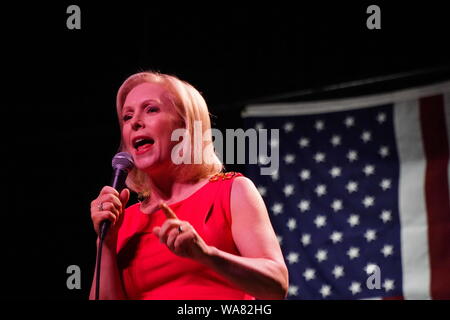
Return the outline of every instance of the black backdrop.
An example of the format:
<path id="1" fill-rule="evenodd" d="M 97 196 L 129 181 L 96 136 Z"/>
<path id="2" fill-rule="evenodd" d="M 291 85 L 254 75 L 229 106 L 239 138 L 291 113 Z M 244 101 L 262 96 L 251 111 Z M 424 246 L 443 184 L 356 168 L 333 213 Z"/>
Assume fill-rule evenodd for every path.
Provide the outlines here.
<path id="1" fill-rule="evenodd" d="M 247 101 L 288 92 L 321 87 L 337 83 L 436 67 L 439 72 L 367 88 L 356 88 L 352 94 L 391 89 L 449 78 L 450 52 L 447 45 L 450 26 L 448 12 L 430 1 L 389 4 L 379 1 L 350 4 L 344 1 L 307 5 L 303 3 L 292 5 L 279 4 L 246 6 L 224 2 L 206 6 L 172 4 L 163 8 L 150 2 L 146 5 L 130 2 L 94 4 L 75 1 L 56 4 L 24 3 L 2 7 L 3 111 L 2 115 L 4 148 L 2 153 L 3 207 L 1 218 L 1 298 L 64 299 L 87 299 L 92 276 L 95 256 L 95 235 L 89 218 L 89 205 L 102 186 L 109 183 L 111 171 L 110 162 L 117 149 L 119 135 L 115 112 L 115 93 L 122 81 L 136 71 L 151 69 L 174 74 L 196 86 L 204 95 L 210 107 L 215 128 L 241 128 L 240 111 Z M 369 4 L 378 4 L 381 8 L 382 30 L 366 29 L 366 9 Z M 66 9 L 72 3 L 81 7 L 81 30 L 67 30 L 66 25 Z M 81 290 L 68 290 L 66 286 L 68 265 L 79 265 L 83 281 Z M 231 170 L 242 170 L 237 166 L 226 166 Z"/>

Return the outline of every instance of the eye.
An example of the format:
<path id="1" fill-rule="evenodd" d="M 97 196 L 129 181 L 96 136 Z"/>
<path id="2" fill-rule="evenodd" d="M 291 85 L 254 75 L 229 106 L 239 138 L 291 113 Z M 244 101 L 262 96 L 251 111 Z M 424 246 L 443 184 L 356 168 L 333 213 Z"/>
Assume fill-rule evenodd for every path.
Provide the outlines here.
<path id="1" fill-rule="evenodd" d="M 159 108 L 158 107 L 149 105 L 149 106 L 146 107 L 146 111 L 147 113 L 151 113 L 158 112 L 159 110 Z"/>
<path id="2" fill-rule="evenodd" d="M 123 121 L 125 122 L 131 119 L 133 117 L 130 115 L 124 115 L 122 118 Z"/>

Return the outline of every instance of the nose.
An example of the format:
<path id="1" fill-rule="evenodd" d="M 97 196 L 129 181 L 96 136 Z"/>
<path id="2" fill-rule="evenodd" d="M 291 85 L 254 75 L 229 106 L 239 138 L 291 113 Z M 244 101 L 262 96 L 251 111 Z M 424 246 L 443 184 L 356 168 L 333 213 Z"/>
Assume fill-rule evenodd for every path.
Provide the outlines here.
<path id="1" fill-rule="evenodd" d="M 138 118 L 136 118 L 132 124 L 132 128 L 135 130 L 139 130 L 137 129 L 142 128 L 144 127 L 144 124 L 142 120 Z"/>

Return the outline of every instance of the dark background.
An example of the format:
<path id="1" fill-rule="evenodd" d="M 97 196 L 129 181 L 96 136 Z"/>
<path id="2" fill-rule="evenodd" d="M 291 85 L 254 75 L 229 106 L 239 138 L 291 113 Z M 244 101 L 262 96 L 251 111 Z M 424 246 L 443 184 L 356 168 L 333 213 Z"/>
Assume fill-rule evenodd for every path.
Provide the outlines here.
<path id="1" fill-rule="evenodd" d="M 128 1 L 98 4 L 75 1 L 56 4 L 19 4 L 1 7 L 3 104 L 2 123 L 4 145 L 2 178 L 5 187 L 2 196 L 3 209 L 1 227 L 1 299 L 87 299 L 95 260 L 95 234 L 91 226 L 89 207 L 103 185 L 109 183 L 111 172 L 110 162 L 118 147 L 119 134 L 115 111 L 115 93 L 124 79 L 135 72 L 149 69 L 174 74 L 196 86 L 204 95 L 210 107 L 214 127 L 221 129 L 242 127 L 240 113 L 245 103 L 287 100 L 276 97 L 290 92 L 288 101 L 327 98 L 385 91 L 450 79 L 450 51 L 447 44 L 450 28 L 450 15 L 439 2 L 423 1 L 412 4 L 408 1 L 396 1 L 396 5 L 378 1 L 349 3 L 342 1 L 287 4 L 279 3 L 245 5 L 225 2 L 203 5 L 169 3 L 167 7 L 157 6 L 149 1 L 145 5 Z M 322 90 L 330 85 L 395 74 L 403 75 L 397 79 L 341 90 Z M 82 290 L 68 290 L 66 286 L 66 268 L 72 264 L 80 266 L 82 273 Z M 382 30 L 367 30 L 366 25 L 366 7 L 377 3 L 381 9 Z M 81 9 L 81 30 L 67 30 L 66 25 L 66 7 L 77 3 Z M 229 166 L 228 170 L 242 170 L 237 166 Z"/>

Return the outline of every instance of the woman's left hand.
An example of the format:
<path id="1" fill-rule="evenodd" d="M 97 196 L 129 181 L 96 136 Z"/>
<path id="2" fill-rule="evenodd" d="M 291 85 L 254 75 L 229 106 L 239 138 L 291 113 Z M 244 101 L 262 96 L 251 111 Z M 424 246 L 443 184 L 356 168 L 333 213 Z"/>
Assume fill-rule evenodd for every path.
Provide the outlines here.
<path id="1" fill-rule="evenodd" d="M 161 227 L 155 227 L 152 232 L 159 238 L 161 243 L 163 243 L 174 253 L 179 256 L 193 259 L 199 262 L 203 262 L 210 255 L 213 248 L 207 245 L 189 222 L 185 221 L 179 220 L 173 211 L 164 203 L 159 205 L 165 214 L 167 219 Z"/>

